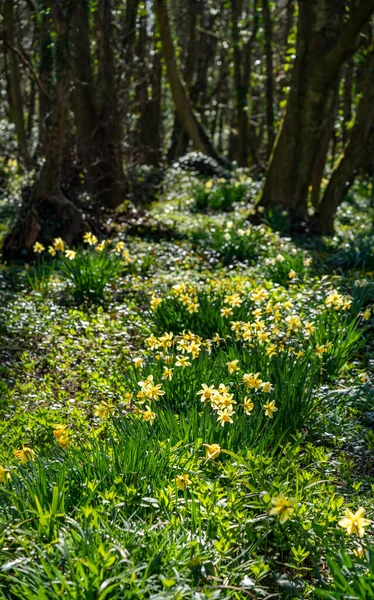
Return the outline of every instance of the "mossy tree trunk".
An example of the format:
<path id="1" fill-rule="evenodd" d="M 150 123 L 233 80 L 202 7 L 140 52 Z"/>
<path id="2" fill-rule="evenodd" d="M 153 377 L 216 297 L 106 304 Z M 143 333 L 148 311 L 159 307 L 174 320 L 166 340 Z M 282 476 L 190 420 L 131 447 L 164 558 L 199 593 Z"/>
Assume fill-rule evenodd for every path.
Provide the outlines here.
<path id="1" fill-rule="evenodd" d="M 343 153 L 336 164 L 315 217 L 315 230 L 321 234 L 334 234 L 334 217 L 337 209 L 346 197 L 348 192 L 354 181 L 358 171 L 363 164 L 367 153 L 369 139 L 374 136 L 374 50 L 368 58 L 362 92 L 362 98 L 358 107 L 356 119 Z"/>
<path id="2" fill-rule="evenodd" d="M 374 0 L 359 0 L 345 21 L 345 4 L 339 0 L 311 0 L 299 4 L 299 14 L 297 48 L 286 112 L 278 134 L 267 171 L 265 183 L 259 198 L 259 204 L 266 208 L 290 209 L 294 220 L 304 219 L 306 215 L 308 192 L 317 156 L 333 104 L 342 64 L 357 48 L 357 37 L 374 10 Z"/>

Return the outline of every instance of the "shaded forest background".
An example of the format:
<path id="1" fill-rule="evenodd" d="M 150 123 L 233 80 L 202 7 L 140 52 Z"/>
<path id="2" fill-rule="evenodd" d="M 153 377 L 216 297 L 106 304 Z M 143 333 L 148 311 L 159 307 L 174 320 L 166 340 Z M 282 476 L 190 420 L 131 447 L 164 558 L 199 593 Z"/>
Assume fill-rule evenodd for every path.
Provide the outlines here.
<path id="1" fill-rule="evenodd" d="M 175 162 L 211 176 L 229 177 L 236 167 L 246 168 L 254 176 L 263 177 L 262 191 L 256 200 L 262 211 L 288 211 L 290 227 L 306 234 L 331 234 L 334 230 L 334 216 L 357 176 L 372 178 L 374 161 L 374 61 L 373 26 L 374 0 L 276 0 L 158 0 L 143 2 L 136 0 L 1 0 L 0 49 L 0 190 L 6 198 L 8 161 L 15 161 L 26 182 L 18 218 L 3 243 L 4 259 L 24 257 L 38 239 L 46 243 L 57 234 L 73 245 L 101 218 L 102 213 L 120 206 L 132 195 L 146 196 L 150 186 L 159 187 L 166 169 Z"/>

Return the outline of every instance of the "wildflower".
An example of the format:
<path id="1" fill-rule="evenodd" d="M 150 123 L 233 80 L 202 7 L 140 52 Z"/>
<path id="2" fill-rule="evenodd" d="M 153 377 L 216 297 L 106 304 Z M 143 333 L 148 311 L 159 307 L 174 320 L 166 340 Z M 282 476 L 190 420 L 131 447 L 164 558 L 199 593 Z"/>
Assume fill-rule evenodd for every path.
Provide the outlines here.
<path id="1" fill-rule="evenodd" d="M 362 315 L 363 320 L 367 321 L 368 320 L 369 320 L 371 315 L 371 311 L 370 308 L 367 308 Z"/>
<path id="2" fill-rule="evenodd" d="M 20 462 L 25 463 L 26 463 L 35 459 L 35 451 L 28 447 L 23 447 L 22 449 L 14 451 L 14 455 Z"/>
<path id="3" fill-rule="evenodd" d="M 76 252 L 68 249 L 68 250 L 65 251 L 65 255 L 69 260 L 73 260 L 75 257 L 76 256 Z"/>
<path id="4" fill-rule="evenodd" d="M 271 383 L 269 382 L 264 382 L 261 384 L 262 390 L 265 393 L 270 393 L 272 391 L 273 387 Z"/>
<path id="5" fill-rule="evenodd" d="M 262 381 L 259 377 L 260 373 L 252 374 L 254 373 L 250 373 L 248 374 L 244 374 L 242 380 L 243 378 L 243 382 L 247 385 L 245 386 L 250 389 L 251 388 L 258 390 L 261 386 L 263 382 Z"/>
<path id="6" fill-rule="evenodd" d="M 169 368 L 165 366 L 164 367 L 164 371 L 162 377 L 163 381 L 164 380 L 168 379 L 171 380 L 173 376 L 173 369 Z"/>
<path id="7" fill-rule="evenodd" d="M 224 410 L 220 410 L 219 409 L 217 418 L 219 422 L 220 422 L 222 427 L 224 427 L 225 423 L 233 423 L 233 421 L 231 417 L 234 412 L 232 409 L 228 408 Z"/>
<path id="8" fill-rule="evenodd" d="M 313 261 L 313 259 L 311 258 L 307 258 L 303 260 L 303 265 L 307 267 L 311 265 Z"/>
<path id="9" fill-rule="evenodd" d="M 226 365 L 228 369 L 229 374 L 231 374 L 239 370 L 239 367 L 237 363 L 239 362 L 238 359 L 235 359 L 235 360 L 227 362 Z"/>
<path id="10" fill-rule="evenodd" d="M 360 379 L 363 384 L 369 383 L 370 379 L 368 373 L 365 372 L 360 375 Z"/>
<path id="11" fill-rule="evenodd" d="M 132 362 L 133 362 L 135 367 L 138 368 L 142 368 L 143 366 L 143 359 L 140 357 L 135 357 Z"/>
<path id="12" fill-rule="evenodd" d="M 65 244 L 61 237 L 60 237 L 53 239 L 53 246 L 56 251 L 61 251 L 62 253 L 65 249 Z"/>
<path id="13" fill-rule="evenodd" d="M 114 407 L 112 403 L 110 402 L 102 402 L 95 408 L 94 413 L 94 415 L 103 420 L 110 416 L 114 411 Z"/>
<path id="14" fill-rule="evenodd" d="M 297 273 L 293 270 L 291 269 L 288 274 L 289 279 L 295 279 L 293 278 L 297 277 Z"/>
<path id="15" fill-rule="evenodd" d="M 105 239 L 104 241 L 103 239 L 100 243 L 95 246 L 95 251 L 97 252 L 101 252 L 105 249 L 106 243 Z"/>
<path id="16" fill-rule="evenodd" d="M 266 416 L 270 418 L 273 418 L 273 413 L 279 410 L 276 408 L 274 399 L 273 401 L 268 401 L 263 407 Z"/>
<path id="17" fill-rule="evenodd" d="M 266 350 L 266 353 L 269 357 L 276 356 L 277 352 L 276 351 L 276 345 L 274 344 L 269 344 Z"/>
<path id="18" fill-rule="evenodd" d="M 213 336 L 212 341 L 218 345 L 220 344 L 220 341 L 224 338 L 220 338 L 219 334 L 217 333 Z"/>
<path id="19" fill-rule="evenodd" d="M 58 424 L 54 424 L 53 426 L 54 428 L 53 435 L 56 439 L 59 444 L 64 448 L 65 448 L 69 445 L 70 441 L 69 436 L 69 432 L 66 425 Z"/>
<path id="20" fill-rule="evenodd" d="M 364 536 L 365 532 L 364 528 L 372 522 L 368 519 L 364 518 L 365 510 L 362 506 L 354 513 L 347 508 L 345 512 L 345 516 L 338 522 L 339 526 L 347 530 L 348 535 L 352 535 L 352 533 L 359 535 L 361 538 Z"/>
<path id="21" fill-rule="evenodd" d="M 285 261 L 285 259 L 283 255 L 279 254 L 276 256 L 276 260 L 277 262 L 281 262 L 281 263 Z"/>
<path id="22" fill-rule="evenodd" d="M 241 305 L 242 301 L 239 295 L 240 294 L 234 293 L 236 294 L 228 295 L 226 296 L 224 300 L 225 303 L 230 305 L 232 307 L 238 307 Z"/>
<path id="23" fill-rule="evenodd" d="M 316 327 L 310 322 L 306 322 L 304 327 L 305 327 L 304 333 L 306 336 L 310 336 L 315 331 Z"/>
<path id="24" fill-rule="evenodd" d="M 176 366 L 179 366 L 185 368 L 188 366 L 191 366 L 191 364 L 187 359 L 187 357 L 181 356 L 176 356 L 177 360 L 175 363 Z"/>
<path id="25" fill-rule="evenodd" d="M 119 241 L 115 246 L 114 250 L 115 250 L 116 254 L 117 253 L 123 252 L 125 249 L 125 245 L 123 241 Z"/>
<path id="26" fill-rule="evenodd" d="M 1 466 L 0 467 L 0 483 L 6 483 L 6 481 L 10 479 L 11 476 L 9 472 Z"/>
<path id="27" fill-rule="evenodd" d="M 269 341 L 270 333 L 268 332 L 261 331 L 257 333 L 257 338 L 260 343 L 261 344 L 262 344 Z"/>
<path id="28" fill-rule="evenodd" d="M 151 381 L 145 388 L 145 393 L 146 397 L 152 400 L 156 400 L 161 396 L 165 395 L 165 391 L 161 390 L 162 386 L 161 384 L 155 384 Z"/>
<path id="29" fill-rule="evenodd" d="M 152 296 L 151 303 L 150 301 L 150 306 L 152 310 L 156 310 L 158 306 L 162 303 L 162 299 L 160 298 L 155 297 L 157 296 Z"/>
<path id="30" fill-rule="evenodd" d="M 244 411 L 247 415 L 250 415 L 253 410 L 254 406 L 254 403 L 246 396 L 244 399 L 243 405 Z"/>
<path id="31" fill-rule="evenodd" d="M 156 417 L 156 415 L 154 412 L 153 413 L 151 409 L 147 404 L 146 409 L 148 409 L 142 412 L 144 420 L 147 421 L 148 421 L 152 424 Z"/>
<path id="32" fill-rule="evenodd" d="M 326 351 L 326 349 L 324 345 L 317 345 L 315 349 L 315 351 L 316 355 L 320 358 L 322 358 L 323 355 Z"/>
<path id="33" fill-rule="evenodd" d="M 56 255 L 56 251 L 54 247 L 50 245 L 48 248 L 48 252 L 51 256 L 55 256 Z"/>
<path id="34" fill-rule="evenodd" d="M 208 460 L 212 460 L 215 458 L 217 458 L 221 451 L 220 445 L 216 444 L 203 444 L 206 448 L 206 457 Z"/>
<path id="35" fill-rule="evenodd" d="M 34 254 L 35 253 L 42 253 L 45 249 L 44 245 L 39 242 L 36 242 L 33 247 Z"/>
<path id="36" fill-rule="evenodd" d="M 203 385 L 202 383 L 202 389 L 196 394 L 201 396 L 201 401 L 205 403 L 205 400 L 210 400 L 216 391 L 214 387 L 215 386 L 208 386 L 204 383 Z"/>
<path id="37" fill-rule="evenodd" d="M 233 311 L 234 310 L 230 307 L 223 307 L 220 312 L 221 316 L 228 317 L 232 315 Z"/>
<path id="38" fill-rule="evenodd" d="M 294 500 L 290 499 L 286 497 L 281 493 L 279 496 L 275 497 L 271 500 L 273 507 L 270 511 L 269 515 L 280 515 L 280 523 L 283 524 L 288 520 L 294 511 Z"/>
<path id="39" fill-rule="evenodd" d="M 286 318 L 286 322 L 290 331 L 294 331 L 297 332 L 301 325 L 301 320 L 299 316 L 297 315 L 291 315 Z"/>
<path id="40" fill-rule="evenodd" d="M 190 301 L 187 305 L 187 312 L 190 314 L 197 313 L 199 308 L 199 306 L 198 302 Z"/>
<path id="41" fill-rule="evenodd" d="M 178 488 L 179 489 L 183 491 L 186 487 L 190 486 L 192 482 L 190 479 L 188 474 L 184 474 L 182 475 L 178 475 L 176 478 L 176 484 Z"/>
<path id="42" fill-rule="evenodd" d="M 98 238 L 90 232 L 86 232 L 83 237 L 84 242 L 85 242 L 90 245 L 96 245 L 98 242 Z"/>

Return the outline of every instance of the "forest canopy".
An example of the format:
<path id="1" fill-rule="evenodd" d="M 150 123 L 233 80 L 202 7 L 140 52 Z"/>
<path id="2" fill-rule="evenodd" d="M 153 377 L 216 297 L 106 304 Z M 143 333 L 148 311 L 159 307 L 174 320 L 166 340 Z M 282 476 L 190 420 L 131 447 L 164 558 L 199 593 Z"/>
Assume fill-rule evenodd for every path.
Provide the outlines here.
<path id="1" fill-rule="evenodd" d="M 56 233 L 69 243 L 77 243 L 103 211 L 123 205 L 133 194 L 146 200 L 149 189 L 142 190 L 144 166 L 148 166 L 147 179 L 159 185 L 167 168 L 192 150 L 213 159 L 226 175 L 239 166 L 262 180 L 263 184 L 254 202 L 266 212 L 289 211 L 291 229 L 302 227 L 307 234 L 333 234 L 334 216 L 357 176 L 372 178 L 373 152 L 373 37 L 371 16 L 374 11 L 374 0 L 310 0 L 298 3 L 293 0 L 237 0 L 141 1 L 90 0 L 2 0 L 0 50 L 2 98 L 1 110 L 2 189 L 6 189 L 6 162 L 17 161 L 17 170 L 27 178 L 19 216 L 3 243 L 3 256 L 8 259 L 24 256 L 37 240 L 48 243 Z"/>

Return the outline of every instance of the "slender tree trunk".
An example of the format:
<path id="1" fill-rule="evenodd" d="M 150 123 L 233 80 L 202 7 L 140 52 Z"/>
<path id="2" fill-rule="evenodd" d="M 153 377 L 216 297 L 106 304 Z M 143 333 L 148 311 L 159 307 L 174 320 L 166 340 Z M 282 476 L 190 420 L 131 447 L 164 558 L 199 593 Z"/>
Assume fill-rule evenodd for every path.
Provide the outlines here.
<path id="1" fill-rule="evenodd" d="M 119 118 L 118 93 L 115 75 L 112 42 L 112 31 L 111 0 L 98 0 L 95 17 L 98 58 L 99 110 L 99 117 L 104 126 L 105 139 L 104 143 L 105 153 L 103 157 L 103 183 L 102 188 L 105 193 L 103 204 L 104 208 L 113 208 L 124 202 L 126 190 L 123 167 L 122 150 L 122 129 L 119 125 Z"/>
<path id="2" fill-rule="evenodd" d="M 52 77 L 53 61 L 52 48 L 51 25 L 51 21 L 49 13 L 47 9 L 47 2 L 44 0 L 40 0 L 39 28 L 40 36 L 39 63 L 39 79 L 41 86 L 39 90 L 39 127 L 38 154 L 42 156 L 45 154 L 47 141 L 47 133 L 50 129 L 52 108 L 51 102 L 52 92 Z"/>
<path id="3" fill-rule="evenodd" d="M 198 46 L 197 32 L 198 0 L 190 0 L 188 7 L 188 17 L 189 21 L 188 36 L 185 53 L 185 65 L 183 74 L 186 87 L 189 92 L 195 74 L 197 62 L 197 44 Z M 168 161 L 171 161 L 184 155 L 187 150 L 189 142 L 189 138 L 177 114 L 175 116 L 172 138 L 172 142 L 168 154 Z"/>
<path id="4" fill-rule="evenodd" d="M 334 231 L 334 217 L 337 209 L 344 200 L 355 179 L 357 173 L 365 158 L 369 141 L 374 135 L 374 51 L 372 51 L 368 60 L 361 100 L 357 112 L 355 123 L 343 154 L 338 161 L 332 174 L 315 218 L 315 226 L 318 233 L 331 235 Z"/>
<path id="5" fill-rule="evenodd" d="M 286 113 L 275 143 L 267 173 L 264 187 L 259 198 L 259 203 L 266 208 L 272 206 L 292 210 L 292 215 L 295 220 L 304 218 L 306 214 L 308 191 L 316 158 L 334 99 L 334 95 L 341 65 L 357 49 L 357 37 L 374 10 L 374 0 L 360 0 L 343 25 L 344 5 L 340 0 L 313 0 L 299 5 L 299 19 L 297 49 Z"/>
<path id="6" fill-rule="evenodd" d="M 275 139 L 274 120 L 274 85 L 273 62 L 273 38 L 272 21 L 270 13 L 269 4 L 268 0 L 262 0 L 262 8 L 264 25 L 265 37 L 266 70 L 266 114 L 267 136 L 267 158 L 269 160 Z"/>
<path id="7" fill-rule="evenodd" d="M 3 10 L 4 26 L 4 41 L 6 45 L 8 55 L 9 75 L 9 88 L 8 93 L 10 112 L 10 117 L 15 126 L 16 134 L 17 138 L 18 154 L 21 160 L 27 165 L 29 164 L 29 156 L 24 116 L 24 110 L 22 93 L 21 88 L 21 75 L 19 67 L 17 55 L 15 51 L 14 10 L 14 4 L 13 0 L 4 0 Z"/>
<path id="8" fill-rule="evenodd" d="M 352 59 L 346 64 L 344 81 L 343 98 L 343 139 L 344 145 L 347 141 L 349 136 L 349 132 L 347 126 L 352 119 L 352 95 L 353 81 L 354 63 Z"/>
<path id="9" fill-rule="evenodd" d="M 232 139 L 232 144 L 238 150 L 233 154 L 239 165 L 244 167 L 248 166 L 248 158 L 251 153 L 253 163 L 258 164 L 258 154 L 254 140 L 253 131 L 250 126 L 248 115 L 248 102 L 250 90 L 253 45 L 257 34 L 259 23 L 257 9 L 257 0 L 254 0 L 253 7 L 253 22 L 251 35 L 241 51 L 240 46 L 240 36 L 238 24 L 239 19 L 242 9 L 242 4 L 241 0 L 234 0 L 231 4 L 231 18 L 233 47 L 234 69 L 234 93 L 235 111 L 234 126 L 235 134 Z"/>
<path id="10" fill-rule="evenodd" d="M 193 111 L 180 78 L 176 61 L 173 41 L 171 34 L 166 2 L 166 0 L 155 0 L 155 10 L 158 21 L 163 52 L 169 82 L 177 114 L 190 138 L 197 149 L 220 162 L 225 162 L 217 153 L 206 133 Z"/>

